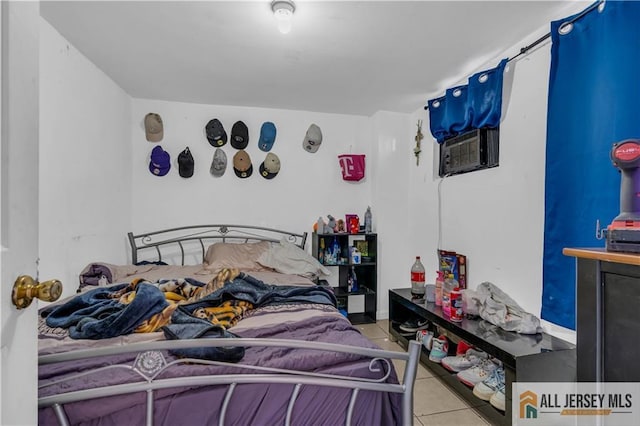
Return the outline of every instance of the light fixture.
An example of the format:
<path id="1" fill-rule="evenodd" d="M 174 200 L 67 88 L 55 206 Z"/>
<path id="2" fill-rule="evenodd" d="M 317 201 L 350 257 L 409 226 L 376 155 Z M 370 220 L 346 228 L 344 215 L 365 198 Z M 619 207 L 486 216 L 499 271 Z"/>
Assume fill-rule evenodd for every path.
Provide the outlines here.
<path id="1" fill-rule="evenodd" d="M 271 7 L 273 12 L 276 19 L 279 31 L 283 34 L 286 34 L 290 32 L 292 25 L 292 20 L 293 14 L 295 10 L 295 5 L 293 1 L 289 0 L 272 0 Z"/>

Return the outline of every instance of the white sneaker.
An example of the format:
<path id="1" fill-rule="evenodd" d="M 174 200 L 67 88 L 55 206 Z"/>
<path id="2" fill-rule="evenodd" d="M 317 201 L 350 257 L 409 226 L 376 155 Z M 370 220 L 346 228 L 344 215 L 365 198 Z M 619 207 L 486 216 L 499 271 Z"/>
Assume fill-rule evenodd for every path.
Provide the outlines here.
<path id="1" fill-rule="evenodd" d="M 480 363 L 484 359 L 488 359 L 488 354 L 485 352 L 471 348 L 462 355 L 454 356 L 448 356 L 441 360 L 442 366 L 453 372 L 459 372 L 463 370 L 468 369 Z"/>
<path id="2" fill-rule="evenodd" d="M 493 395 L 490 399 L 489 401 L 491 405 L 498 409 L 498 410 L 505 411 L 505 384 L 503 383 Z"/>
<path id="3" fill-rule="evenodd" d="M 468 386 L 473 387 L 477 384 L 482 382 L 488 378 L 489 376 L 498 366 L 497 364 L 488 359 L 483 359 L 480 363 L 473 367 L 459 372 L 457 373 L 457 377 L 460 381 Z"/>
<path id="4" fill-rule="evenodd" d="M 485 401 L 489 401 L 491 398 L 498 390 L 501 386 L 504 387 L 505 379 L 505 373 L 503 367 L 499 367 L 494 370 L 487 379 L 482 382 L 475 385 L 473 389 L 473 394 L 479 398 Z"/>

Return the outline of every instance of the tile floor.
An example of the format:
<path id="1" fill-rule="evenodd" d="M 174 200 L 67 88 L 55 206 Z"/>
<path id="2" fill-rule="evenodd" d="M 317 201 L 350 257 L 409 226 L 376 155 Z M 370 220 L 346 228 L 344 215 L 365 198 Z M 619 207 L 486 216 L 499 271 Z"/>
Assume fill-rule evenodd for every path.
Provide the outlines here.
<path id="1" fill-rule="evenodd" d="M 471 406 L 433 376 L 423 365 L 419 364 L 414 391 L 414 426 L 441 425 L 472 426 L 485 426 L 489 424 L 473 410 Z M 402 347 L 388 338 L 388 320 L 380 320 L 374 324 L 357 325 L 363 334 L 383 349 L 387 350 L 404 351 Z M 399 362 L 396 366 L 399 377 L 403 375 L 404 365 Z"/>

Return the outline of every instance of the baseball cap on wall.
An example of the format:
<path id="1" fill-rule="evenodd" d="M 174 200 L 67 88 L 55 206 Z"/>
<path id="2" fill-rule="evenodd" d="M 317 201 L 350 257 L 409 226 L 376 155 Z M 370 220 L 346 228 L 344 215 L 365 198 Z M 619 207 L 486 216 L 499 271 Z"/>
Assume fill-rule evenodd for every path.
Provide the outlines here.
<path id="1" fill-rule="evenodd" d="M 280 161 L 277 155 L 273 153 L 268 153 L 265 159 L 261 164 L 259 168 L 261 175 L 266 179 L 273 179 L 278 173 L 280 171 L 281 165 Z"/>
<path id="2" fill-rule="evenodd" d="M 169 153 L 163 149 L 160 145 L 154 147 L 151 153 L 149 167 L 151 173 L 157 176 L 163 176 L 167 174 L 171 168 L 170 157 Z"/>
<path id="3" fill-rule="evenodd" d="M 216 148 L 213 156 L 212 163 L 210 169 L 210 173 L 215 177 L 219 177 L 223 176 L 226 170 L 227 166 L 227 157 L 225 152 L 220 148 Z"/>
<path id="4" fill-rule="evenodd" d="M 205 129 L 207 138 L 210 144 L 215 147 L 221 147 L 227 143 L 227 134 L 221 122 L 217 119 L 212 119 L 206 124 Z"/>
<path id="5" fill-rule="evenodd" d="M 261 127 L 260 137 L 258 143 L 260 150 L 267 152 L 271 150 L 275 141 L 276 135 L 276 128 L 273 122 L 264 122 Z"/>
<path id="6" fill-rule="evenodd" d="M 231 139 L 231 144 L 234 148 L 239 149 L 245 149 L 249 142 L 249 138 L 248 129 L 244 122 L 238 121 L 232 126 Z"/>
<path id="7" fill-rule="evenodd" d="M 154 142 L 158 142 L 162 140 L 163 136 L 163 123 L 162 119 L 160 115 L 156 113 L 148 113 L 144 119 L 145 132 L 147 141 Z"/>
<path id="8" fill-rule="evenodd" d="M 322 133 L 319 127 L 315 124 L 311 124 L 306 133 L 305 137 L 303 141 L 303 146 L 304 150 L 308 152 L 313 153 L 317 152 L 322 142 Z"/>
<path id="9" fill-rule="evenodd" d="M 189 178 L 193 176 L 194 170 L 194 159 L 188 147 L 186 147 L 178 156 L 179 175 L 184 178 Z"/>
<path id="10" fill-rule="evenodd" d="M 250 156 L 247 152 L 243 150 L 239 150 L 233 157 L 233 166 L 235 174 L 240 178 L 247 178 L 252 175 L 253 169 L 251 162 Z"/>

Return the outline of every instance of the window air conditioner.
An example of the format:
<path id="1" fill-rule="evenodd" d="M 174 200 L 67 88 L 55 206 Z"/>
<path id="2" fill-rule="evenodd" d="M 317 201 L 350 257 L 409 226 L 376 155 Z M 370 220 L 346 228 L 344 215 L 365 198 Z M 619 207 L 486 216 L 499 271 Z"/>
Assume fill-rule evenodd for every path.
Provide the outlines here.
<path id="1" fill-rule="evenodd" d="M 441 177 L 470 172 L 476 170 L 499 166 L 499 128 L 483 128 L 471 131 L 445 140 L 440 146 L 440 153 L 439 176 Z"/>

